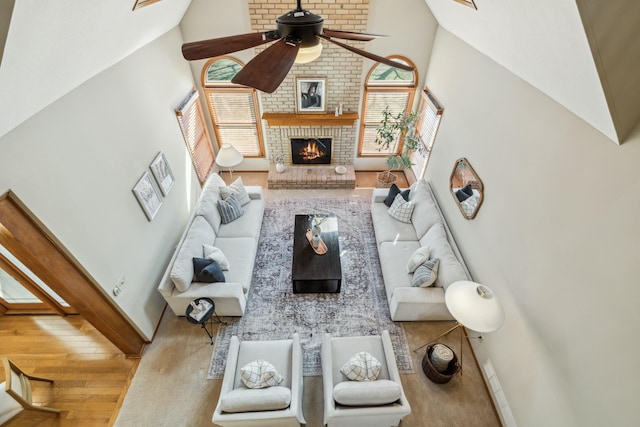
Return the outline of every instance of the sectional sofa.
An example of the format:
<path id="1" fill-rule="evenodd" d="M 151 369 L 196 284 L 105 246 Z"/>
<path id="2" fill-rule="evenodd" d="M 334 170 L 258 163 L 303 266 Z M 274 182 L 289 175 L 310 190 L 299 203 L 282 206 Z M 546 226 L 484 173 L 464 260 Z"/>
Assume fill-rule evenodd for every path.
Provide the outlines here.
<path id="1" fill-rule="evenodd" d="M 179 316 L 184 316 L 186 309 L 190 302 L 199 297 L 209 297 L 214 301 L 216 314 L 223 316 L 243 316 L 245 309 L 247 295 L 251 282 L 255 258 L 264 211 L 264 199 L 262 187 L 256 186 L 243 186 L 250 199 L 242 208 L 243 213 L 240 217 L 224 225 L 218 207 L 218 201 L 221 200 L 220 188 L 227 186 L 218 174 L 212 174 L 205 184 L 194 212 L 178 244 L 175 252 L 159 284 L 158 289 L 174 313 Z M 201 283 L 194 278 L 193 258 L 207 258 L 207 250 L 212 247 L 219 248 L 228 261 L 228 270 L 223 271 L 225 282 Z"/>
<path id="2" fill-rule="evenodd" d="M 402 222 L 389 215 L 389 208 L 384 202 L 389 193 L 389 189 L 374 189 L 372 196 L 371 211 L 385 288 L 390 309 L 391 318 L 395 321 L 420 321 L 453 320 L 445 304 L 444 296 L 446 288 L 452 283 L 459 280 L 472 280 L 428 182 L 421 178 L 409 188 L 408 201 L 414 205 L 409 222 Z M 429 248 L 430 258 L 440 260 L 434 284 L 428 287 L 412 287 L 413 274 L 407 272 L 407 264 L 417 249 L 425 246 Z"/>

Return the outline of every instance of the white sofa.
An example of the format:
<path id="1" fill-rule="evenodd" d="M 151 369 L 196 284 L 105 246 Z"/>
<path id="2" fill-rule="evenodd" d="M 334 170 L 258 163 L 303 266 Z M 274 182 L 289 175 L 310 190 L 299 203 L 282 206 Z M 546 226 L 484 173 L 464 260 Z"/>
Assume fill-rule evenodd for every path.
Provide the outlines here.
<path id="1" fill-rule="evenodd" d="M 213 173 L 205 184 L 194 212 L 158 287 L 158 289 L 176 315 L 183 316 L 189 303 L 199 297 L 208 297 L 214 301 L 216 314 L 223 316 L 243 316 L 246 304 L 246 298 L 251 282 L 255 258 L 264 211 L 264 200 L 262 187 L 256 186 L 244 186 L 251 201 L 242 207 L 244 211 L 243 215 L 231 222 L 222 224 L 216 201 L 221 199 L 218 188 L 226 185 L 219 175 Z M 205 258 L 203 244 L 219 247 L 229 261 L 229 269 L 223 272 L 226 281 L 211 283 L 193 282 L 193 258 Z"/>
<path id="2" fill-rule="evenodd" d="M 387 213 L 389 208 L 383 203 L 388 193 L 389 189 L 375 189 L 372 195 L 371 212 L 384 282 L 392 320 L 397 321 L 425 321 L 454 320 L 445 305 L 444 292 L 450 284 L 459 280 L 471 280 L 470 275 L 441 212 L 430 186 L 423 178 L 410 186 L 409 201 L 415 204 L 410 223 L 400 222 Z M 430 287 L 411 287 L 412 274 L 407 273 L 406 268 L 409 258 L 419 247 L 429 246 L 431 258 L 439 258 L 440 262 L 435 283 Z"/>

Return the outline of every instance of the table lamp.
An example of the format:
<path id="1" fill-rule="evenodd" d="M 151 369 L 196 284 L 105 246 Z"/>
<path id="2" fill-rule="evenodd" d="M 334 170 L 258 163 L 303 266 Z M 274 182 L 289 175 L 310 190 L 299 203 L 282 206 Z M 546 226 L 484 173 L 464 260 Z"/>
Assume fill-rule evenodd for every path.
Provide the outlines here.
<path id="1" fill-rule="evenodd" d="M 231 179 L 233 179 L 232 170 L 233 167 L 241 163 L 243 159 L 243 155 L 232 145 L 227 143 L 222 145 L 215 160 L 216 164 L 222 167 L 228 167 L 229 169 Z"/>

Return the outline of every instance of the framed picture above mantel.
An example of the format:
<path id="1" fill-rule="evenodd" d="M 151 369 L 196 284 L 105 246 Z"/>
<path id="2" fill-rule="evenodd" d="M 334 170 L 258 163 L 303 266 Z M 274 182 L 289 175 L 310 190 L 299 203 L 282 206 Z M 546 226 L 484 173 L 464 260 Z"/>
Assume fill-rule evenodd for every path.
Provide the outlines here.
<path id="1" fill-rule="evenodd" d="M 326 77 L 296 77 L 296 112 L 301 113 L 326 113 Z"/>

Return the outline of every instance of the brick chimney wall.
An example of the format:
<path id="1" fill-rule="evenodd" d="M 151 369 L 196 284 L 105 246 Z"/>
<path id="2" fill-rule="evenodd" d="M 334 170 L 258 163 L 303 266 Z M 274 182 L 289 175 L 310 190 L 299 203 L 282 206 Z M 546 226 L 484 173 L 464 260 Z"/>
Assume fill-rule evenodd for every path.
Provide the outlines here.
<path id="1" fill-rule="evenodd" d="M 323 40 L 323 48 L 321 56 L 316 60 L 307 64 L 294 64 L 288 75 L 277 90 L 270 94 L 260 92 L 262 113 L 296 113 L 295 77 L 326 77 L 325 102 L 327 113 L 332 113 L 339 103 L 343 103 L 343 112 L 357 112 L 359 107 L 363 61 L 362 57 Z M 357 123 L 353 126 L 335 127 L 324 126 L 316 127 L 303 126 L 295 127 L 276 127 L 266 125 L 265 144 L 268 153 L 280 153 L 284 155 L 286 163 L 290 163 L 290 147 L 289 138 L 293 136 L 325 136 L 333 138 L 334 149 L 333 164 L 352 165 L 354 159 L 356 143 Z M 308 1 L 302 0 L 302 8 L 307 10 L 324 18 L 324 28 L 347 31 L 366 32 L 369 4 L 369 0 L 336 0 Z M 280 16 L 296 8 L 296 0 L 248 0 L 252 29 L 257 32 L 269 31 L 276 28 L 275 20 Z M 365 42 L 337 40 L 364 50 Z M 265 46 L 255 48 L 256 55 L 264 50 Z"/>

